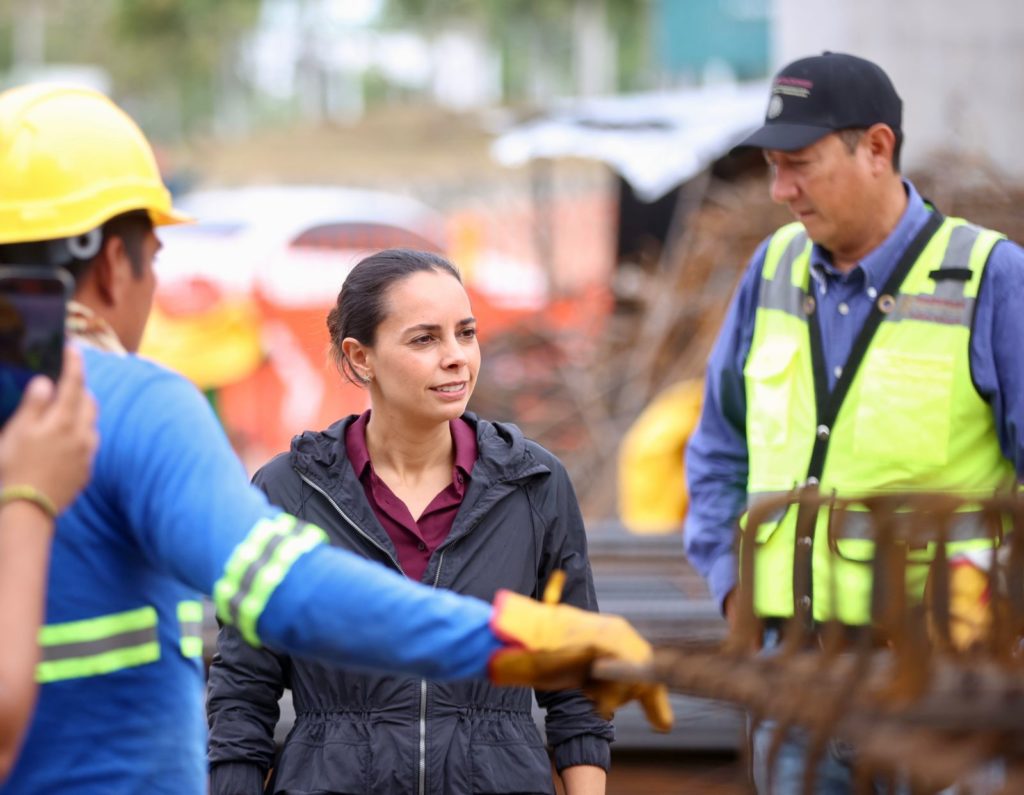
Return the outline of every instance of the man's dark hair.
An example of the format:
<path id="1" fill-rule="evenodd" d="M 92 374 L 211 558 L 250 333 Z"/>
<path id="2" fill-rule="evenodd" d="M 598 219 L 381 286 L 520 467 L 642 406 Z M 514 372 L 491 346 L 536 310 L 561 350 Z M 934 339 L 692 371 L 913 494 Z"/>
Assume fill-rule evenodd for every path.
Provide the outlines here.
<path id="1" fill-rule="evenodd" d="M 143 210 L 139 210 L 119 215 L 107 221 L 102 227 L 104 245 L 110 237 L 121 237 L 130 262 L 132 271 L 136 278 L 141 278 L 144 274 L 145 269 L 144 256 L 144 240 L 153 227 L 152 222 L 147 212 Z"/>
<path id="2" fill-rule="evenodd" d="M 848 128 L 835 132 L 851 154 L 854 152 L 861 139 L 867 131 L 868 128 Z M 894 131 L 895 139 L 892 157 L 892 165 L 894 172 L 899 173 L 900 169 L 900 158 L 902 143 L 902 133 Z"/>
<path id="3" fill-rule="evenodd" d="M 452 263 L 440 255 L 420 250 L 397 248 L 382 251 L 369 256 L 360 261 L 347 276 L 339 293 L 336 304 L 326 319 L 331 342 L 331 355 L 343 376 L 354 384 L 360 385 L 364 383 L 342 350 L 343 339 L 350 337 L 369 347 L 374 345 L 378 328 L 387 316 L 387 292 L 392 285 L 418 272 L 436 271 L 449 274 L 461 283 L 460 273 Z"/>
<path id="4" fill-rule="evenodd" d="M 75 255 L 76 247 L 80 251 L 89 244 L 84 242 L 93 232 L 70 239 L 50 240 L 8 244 L 0 246 L 0 264 L 54 267 L 65 267 L 78 285 L 91 267 L 95 255 L 83 259 Z M 138 278 L 142 277 L 145 268 L 143 246 L 146 235 L 152 230 L 152 223 L 146 210 L 135 210 L 115 216 L 104 223 L 99 229 L 101 244 L 95 250 L 97 254 L 111 237 L 118 237 L 123 241 L 133 274 Z"/>

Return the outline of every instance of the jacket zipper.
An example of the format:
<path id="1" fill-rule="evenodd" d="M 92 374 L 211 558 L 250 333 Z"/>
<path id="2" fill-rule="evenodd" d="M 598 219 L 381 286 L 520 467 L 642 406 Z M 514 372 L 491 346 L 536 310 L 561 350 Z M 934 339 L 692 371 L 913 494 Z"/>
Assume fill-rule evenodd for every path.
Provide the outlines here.
<path id="1" fill-rule="evenodd" d="M 419 778 L 418 795 L 426 795 L 426 713 L 428 689 L 428 683 L 426 679 L 421 679 L 420 706 L 420 734 L 419 757 Z M 432 586 L 435 590 L 438 586 L 445 554 L 459 542 L 458 537 L 447 546 L 442 548 Z M 467 533 L 474 529 L 482 520 L 482 515 L 465 531 Z"/>
<path id="2" fill-rule="evenodd" d="M 300 479 L 324 497 L 344 520 L 350 526 L 362 537 L 383 553 L 405 577 L 405 573 L 396 558 L 382 545 L 355 523 L 325 491 L 301 473 L 297 473 Z M 426 718 L 427 696 L 427 679 L 421 679 L 420 684 L 419 745 L 419 776 L 418 789 L 419 795 L 425 795 L 426 773 Z M 447 550 L 442 550 L 432 586 L 435 590 L 438 585 L 444 558 Z"/>
<path id="3" fill-rule="evenodd" d="M 420 718 L 419 768 L 419 795 L 426 795 L 426 716 L 428 683 L 426 679 L 421 679 Z M 439 558 L 438 565 L 432 587 L 437 589 L 444 558 L 447 550 L 443 550 Z"/>
<path id="4" fill-rule="evenodd" d="M 405 575 L 398 560 L 381 544 L 357 525 L 323 489 L 318 486 L 301 473 L 298 473 L 301 480 L 323 496 L 332 506 L 337 512 L 356 532 L 384 554 L 395 566 L 399 572 Z"/>

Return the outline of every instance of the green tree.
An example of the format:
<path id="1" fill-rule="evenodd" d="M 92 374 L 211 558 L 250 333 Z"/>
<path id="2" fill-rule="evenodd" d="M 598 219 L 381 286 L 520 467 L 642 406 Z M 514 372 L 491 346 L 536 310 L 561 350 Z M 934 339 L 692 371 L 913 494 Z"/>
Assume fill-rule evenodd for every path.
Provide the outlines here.
<path id="1" fill-rule="evenodd" d="M 149 129 L 171 139 L 207 126 L 216 115 L 226 93 L 246 90 L 246 77 L 237 73 L 239 46 L 257 23 L 261 0 L 91 0 L 0 0 L 0 69 L 28 68 L 57 63 L 85 63 L 103 67 L 111 77 L 114 93 Z M 43 40 L 41 63 L 17 62 L 18 53 L 38 49 L 19 46 L 19 37 Z M 27 26 L 25 9 L 33 5 L 33 26 Z"/>
<path id="2" fill-rule="evenodd" d="M 258 18 L 260 0 L 115 0 L 113 27 L 118 45 L 112 56 L 111 68 L 118 90 L 140 102 L 149 95 L 145 112 L 168 129 L 173 118 L 159 118 L 162 100 L 177 108 L 181 133 L 204 125 L 218 114 L 219 102 L 225 102 L 229 93 L 246 90 L 247 81 L 238 72 L 240 43 L 252 30 Z"/>
<path id="3" fill-rule="evenodd" d="M 607 28 L 614 41 L 615 70 L 613 87 L 626 90 L 642 88 L 650 65 L 646 62 L 648 27 L 648 0 L 385 0 L 383 19 L 385 25 L 414 27 L 430 35 L 454 24 L 475 26 L 483 32 L 501 54 L 505 98 L 512 101 L 530 98 L 530 88 L 539 80 L 547 81 L 555 94 L 579 93 L 580 75 L 574 73 L 574 53 L 582 45 L 576 23 L 581 5 L 596 7 L 606 21 Z"/>

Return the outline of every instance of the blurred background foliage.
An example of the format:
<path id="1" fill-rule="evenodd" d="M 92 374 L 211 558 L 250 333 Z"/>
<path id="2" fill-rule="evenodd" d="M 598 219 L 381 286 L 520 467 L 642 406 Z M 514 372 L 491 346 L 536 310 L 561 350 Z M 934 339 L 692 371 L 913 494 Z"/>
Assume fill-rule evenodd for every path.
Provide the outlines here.
<path id="1" fill-rule="evenodd" d="M 173 138 L 204 124 L 213 117 L 225 83 L 234 82 L 233 70 L 239 47 L 258 20 L 261 0 L 88 0 L 5 0 L 0 6 L 0 72 L 10 71 L 16 83 L 19 75 L 43 63 L 90 64 L 109 75 L 110 89 L 146 124 Z"/>
<path id="2" fill-rule="evenodd" d="M 615 70 L 611 88 L 617 91 L 635 90 L 646 87 L 650 63 L 649 57 L 651 8 L 658 4 L 644 0 L 493 0 L 385 0 L 382 18 L 384 24 L 415 27 L 439 32 L 454 24 L 473 26 L 485 32 L 487 39 L 501 56 L 504 94 L 511 101 L 520 101 L 528 97 L 531 77 L 540 72 L 551 75 L 563 95 L 577 93 L 573 75 L 574 53 L 584 46 L 580 39 L 587 35 L 588 21 L 614 32 L 613 42 Z"/>
<path id="3" fill-rule="evenodd" d="M 431 100 L 422 87 L 427 75 L 397 81 L 389 71 L 389 53 L 377 54 L 378 64 L 359 69 L 358 86 L 339 85 L 338 64 L 366 56 L 356 51 L 384 51 L 380 42 L 366 38 L 368 28 L 377 36 L 406 32 L 430 48 L 454 31 L 477 44 L 493 60 L 498 103 L 509 104 L 541 102 L 555 96 L 584 95 L 650 88 L 657 80 L 651 54 L 652 30 L 665 0 L 359 0 L 346 9 L 343 0 L 0 0 L 0 71 L 10 84 L 36 78 L 42 65 L 58 77 L 61 64 L 80 71 L 88 64 L 101 88 L 112 92 L 151 134 L 170 142 L 198 132 L 246 132 L 253 128 L 313 116 L 361 115 L 367 106 Z M 288 47 L 279 48 L 277 69 L 293 68 L 300 89 L 287 98 L 268 96 L 261 89 L 258 71 L 266 71 L 267 53 L 258 51 L 258 39 L 272 40 L 283 16 L 294 27 Z M 340 30 L 337 19 L 351 16 L 351 7 L 367 8 L 367 19 Z M 438 56 L 419 71 L 434 69 Z"/>

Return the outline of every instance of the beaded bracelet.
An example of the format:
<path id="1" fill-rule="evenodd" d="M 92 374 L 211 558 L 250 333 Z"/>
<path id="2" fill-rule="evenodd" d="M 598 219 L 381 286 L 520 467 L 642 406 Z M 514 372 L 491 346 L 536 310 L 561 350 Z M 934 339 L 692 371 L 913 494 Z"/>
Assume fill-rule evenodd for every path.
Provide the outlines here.
<path id="1" fill-rule="evenodd" d="M 58 512 L 56 507 L 50 498 L 34 486 L 14 484 L 0 488 L 0 506 L 15 501 L 26 501 L 35 505 L 51 519 L 56 519 Z"/>

